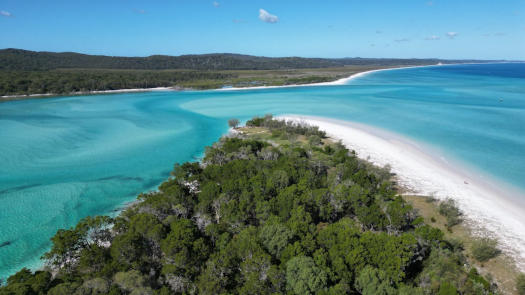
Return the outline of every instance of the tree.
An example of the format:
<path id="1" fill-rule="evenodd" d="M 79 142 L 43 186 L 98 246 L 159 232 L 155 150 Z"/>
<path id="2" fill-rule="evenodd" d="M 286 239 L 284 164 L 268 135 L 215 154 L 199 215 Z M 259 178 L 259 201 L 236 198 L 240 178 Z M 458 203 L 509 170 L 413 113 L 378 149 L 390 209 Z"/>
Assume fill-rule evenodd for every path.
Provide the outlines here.
<path id="1" fill-rule="evenodd" d="M 282 250 L 287 246 L 289 241 L 293 236 L 293 232 L 287 227 L 279 223 L 271 224 L 271 223 L 263 226 L 260 231 L 259 236 L 262 242 L 262 243 L 271 254 L 277 257 L 279 257 Z"/>
<path id="2" fill-rule="evenodd" d="M 121 289 L 129 292 L 141 290 L 140 291 L 152 290 L 146 286 L 146 279 L 138 270 L 132 270 L 127 272 L 119 272 L 114 275 L 113 279 L 114 283 L 120 287 Z M 147 292 L 142 292 L 141 294 L 147 294 Z"/>
<path id="3" fill-rule="evenodd" d="M 286 274 L 287 288 L 297 294 L 314 294 L 326 287 L 327 281 L 327 274 L 322 269 L 315 265 L 314 261 L 311 257 L 303 256 L 298 256 L 289 260 L 286 265 Z"/>
<path id="4" fill-rule="evenodd" d="M 60 229 L 51 240 L 53 244 L 51 250 L 43 255 L 43 258 L 47 259 L 49 264 L 59 268 L 65 268 L 66 270 L 76 265 L 79 260 L 79 257 L 82 250 L 92 244 L 103 246 L 108 245 L 111 240 L 110 227 L 113 221 L 110 217 L 104 216 L 99 216 L 94 218 L 90 217 L 83 218 L 75 227 L 67 230 Z"/>
<path id="5" fill-rule="evenodd" d="M 203 238 L 198 237 L 199 234 L 198 229 L 194 223 L 187 219 L 177 219 L 170 224 L 171 231 L 164 240 L 161 241 L 161 247 L 162 251 L 169 260 L 171 262 L 170 265 L 174 265 L 173 272 L 185 275 L 191 275 L 198 270 L 198 266 L 204 261 L 208 253 L 208 248 Z"/>
<path id="6" fill-rule="evenodd" d="M 229 118 L 228 123 L 229 127 L 234 128 L 234 129 L 238 127 L 237 126 L 241 123 L 240 122 L 238 119 L 234 118 L 230 119 Z"/>
<path id="7" fill-rule="evenodd" d="M 7 279 L 8 286 L 4 288 L 0 288 L 0 294 L 36 294 L 45 293 L 48 288 L 50 287 L 51 275 L 49 272 L 43 271 L 38 271 L 33 274 L 29 269 L 25 268 L 21 270 Z"/>
<path id="8" fill-rule="evenodd" d="M 86 246 L 82 239 L 82 233 L 75 229 L 65 230 L 61 229 L 57 231 L 54 237 L 51 238 L 53 245 L 50 251 L 44 254 L 43 258 L 47 259 L 48 263 L 58 268 L 64 268 L 69 269 L 78 259 L 79 254 L 82 249 Z"/>
<path id="9" fill-rule="evenodd" d="M 355 285 L 356 289 L 363 295 L 389 295 L 398 294 L 395 288 L 391 286 L 390 280 L 388 278 L 385 272 L 370 266 L 366 266 L 359 274 L 356 280 Z"/>

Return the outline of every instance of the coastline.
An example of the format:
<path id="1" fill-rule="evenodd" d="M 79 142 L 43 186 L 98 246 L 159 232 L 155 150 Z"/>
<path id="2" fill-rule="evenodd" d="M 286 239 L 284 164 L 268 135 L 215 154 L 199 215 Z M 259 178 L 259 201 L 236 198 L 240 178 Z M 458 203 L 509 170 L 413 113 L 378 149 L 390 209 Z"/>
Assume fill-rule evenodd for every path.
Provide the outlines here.
<path id="1" fill-rule="evenodd" d="M 55 94 L 51 93 L 43 94 L 18 95 L 0 96 L 0 102 L 5 101 L 26 99 L 37 98 L 44 98 L 62 96 L 92 95 L 101 94 L 108 94 L 131 93 L 145 92 L 158 91 L 174 91 L 179 89 L 173 87 L 157 87 L 153 88 L 138 88 L 126 89 L 106 90 L 84 91 L 75 92 L 64 94 Z"/>
<path id="2" fill-rule="evenodd" d="M 403 66 L 393 67 L 377 69 L 360 72 L 355 73 L 347 77 L 342 78 L 329 82 L 325 82 L 302 84 L 279 85 L 271 86 L 265 86 L 243 87 L 235 87 L 214 89 L 213 91 L 228 91 L 251 90 L 263 89 L 284 88 L 302 87 L 323 86 L 334 86 L 345 85 L 347 82 L 359 77 L 372 73 L 382 71 L 411 68 L 429 67 L 438 66 L 453 65 L 457 64 L 434 64 L 430 65 Z"/>
<path id="3" fill-rule="evenodd" d="M 470 64 L 482 64 L 480 63 L 452 63 L 448 64 L 435 64 L 407 66 L 399 66 L 382 68 L 354 73 L 347 77 L 328 82 L 309 83 L 301 84 L 279 85 L 244 87 L 219 88 L 206 90 L 203 91 L 230 91 L 249 90 L 281 88 L 304 87 L 327 86 L 338 86 L 343 85 L 356 78 L 376 72 L 400 69 L 417 68 L 425 67 L 444 66 Z M 135 93 L 157 91 L 176 91 L 195 90 L 190 88 L 185 88 L 177 86 L 172 86 L 168 87 L 138 88 L 107 90 L 81 91 L 61 94 L 49 93 L 35 94 L 13 95 L 8 95 L 0 96 L 0 103 L 9 101 L 18 100 L 55 97 L 64 96 L 90 95 L 107 94 Z"/>
<path id="4" fill-rule="evenodd" d="M 138 88 L 106 90 L 83 91 L 61 94 L 49 93 L 35 94 L 13 95 L 8 95 L 0 96 L 0 102 L 38 98 L 45 98 L 63 96 L 92 95 L 103 94 L 137 93 L 155 91 L 174 91 L 195 90 L 190 88 L 184 88 L 176 86 L 172 86 L 170 87 Z M 323 86 L 332 86 L 343 85 L 353 79 L 373 72 L 398 69 L 423 67 L 438 66 L 439 64 L 435 65 L 428 65 L 406 66 L 383 68 L 360 72 L 355 73 L 347 77 L 328 82 L 324 82 L 300 84 L 265 86 L 243 87 L 236 87 L 211 89 L 211 91 L 226 91 L 249 90 L 264 89 L 281 88 L 300 87 Z M 454 65 L 452 64 L 441 64 L 444 65 Z"/>
<path id="5" fill-rule="evenodd" d="M 525 270 L 525 233 L 523 229 L 525 225 L 525 208 L 512 199 L 513 192 L 502 189 L 495 183 L 490 183 L 473 171 L 465 169 L 456 163 L 451 163 L 430 151 L 422 145 L 398 135 L 380 129 L 357 123 L 313 116 L 284 115 L 279 118 L 314 125 L 327 132 L 330 137 L 341 140 L 347 148 L 355 150 L 358 156 L 380 166 L 390 165 L 392 170 L 398 177 L 399 184 L 415 194 L 431 196 L 442 200 L 448 198 L 454 199 L 465 214 L 465 222 L 475 236 L 490 236 L 498 239 L 500 247 L 504 254 L 514 259 L 516 265 L 521 271 Z"/>
<path id="6" fill-rule="evenodd" d="M 332 81 L 328 82 L 324 82 L 304 84 L 294 84 L 286 85 L 266 86 L 242 87 L 235 87 L 214 89 L 211 91 L 230 91 L 253 90 L 262 89 L 285 88 L 301 87 L 324 86 L 337 86 L 344 85 L 353 79 L 367 75 L 376 72 L 403 69 L 428 67 L 445 66 L 460 65 L 481 64 L 485 63 L 451 63 L 445 64 L 439 63 L 437 64 L 420 65 L 406 66 L 400 66 L 383 68 L 371 70 L 360 72 L 355 73 L 347 77 L 342 78 Z M 515 63 L 513 62 L 489 62 L 492 63 Z"/>
<path id="7" fill-rule="evenodd" d="M 266 89 L 281 88 L 304 87 L 327 86 L 336 86 L 343 85 L 356 78 L 375 72 L 402 69 L 427 67 L 459 65 L 474 64 L 485 64 L 483 63 L 450 63 L 446 64 L 438 63 L 439 64 L 413 65 L 388 67 L 365 71 L 355 73 L 347 77 L 328 82 L 323 82 L 299 84 L 259 86 L 247 87 L 235 87 L 225 88 L 207 89 L 202 91 L 230 91 L 249 90 Z M 8 95 L 0 96 L 0 103 L 9 101 L 39 98 L 44 98 L 66 96 L 88 95 L 107 94 L 134 93 L 156 91 L 184 91 L 188 90 L 192 91 L 196 89 L 180 87 L 181 86 L 173 86 L 165 87 L 143 88 L 117 89 L 113 90 L 105 90 L 83 91 L 59 94 L 53 93 L 32 94 L 14 95 Z M 488 62 L 491 63 L 523 63 L 521 62 L 508 62 Z"/>

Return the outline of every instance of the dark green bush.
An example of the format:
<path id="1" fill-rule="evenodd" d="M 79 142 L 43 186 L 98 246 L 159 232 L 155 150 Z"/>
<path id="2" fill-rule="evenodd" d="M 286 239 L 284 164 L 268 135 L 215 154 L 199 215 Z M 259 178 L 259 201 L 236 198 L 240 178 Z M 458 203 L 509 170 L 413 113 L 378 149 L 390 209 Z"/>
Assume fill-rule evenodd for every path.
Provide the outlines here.
<path id="1" fill-rule="evenodd" d="M 475 241 L 472 246 L 472 253 L 475 259 L 481 262 L 484 262 L 499 255 L 501 252 L 497 247 L 497 241 L 489 238 L 482 238 Z"/>
<path id="2" fill-rule="evenodd" d="M 516 287 L 519 295 L 525 295 L 525 274 L 522 273 L 517 277 L 516 282 Z"/>
<path id="3" fill-rule="evenodd" d="M 450 227 L 454 226 L 461 223 L 462 221 L 462 213 L 457 206 L 454 200 L 450 199 L 443 201 L 439 204 L 439 213 L 445 217 L 447 221 L 447 226 Z"/>

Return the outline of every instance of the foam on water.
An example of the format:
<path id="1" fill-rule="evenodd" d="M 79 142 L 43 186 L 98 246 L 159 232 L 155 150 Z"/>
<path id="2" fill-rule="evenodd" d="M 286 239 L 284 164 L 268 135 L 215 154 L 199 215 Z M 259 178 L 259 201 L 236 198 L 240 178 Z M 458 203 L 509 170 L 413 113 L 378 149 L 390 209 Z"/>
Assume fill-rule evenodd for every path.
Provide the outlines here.
<path id="1" fill-rule="evenodd" d="M 233 91 L 157 92 L 15 101 L 0 104 L 0 245 L 8 243 L 0 248 L 0 277 L 5 277 L 24 266 L 37 267 L 42 264 L 38 259 L 49 247 L 49 239 L 58 229 L 73 226 L 81 218 L 89 215 L 110 214 L 132 200 L 138 193 L 155 188 L 167 176 L 174 163 L 192 160 L 202 154 L 205 145 L 210 144 L 227 131 L 227 119 L 233 117 L 245 120 L 254 115 L 290 113 L 319 116 L 362 123 L 382 128 L 430 145 L 446 157 L 462 163 L 503 184 L 525 190 L 525 64 L 492 64 L 488 65 L 464 65 L 403 69 L 371 73 L 349 81 L 347 85 L 303 87 Z M 519 195 L 515 202 L 525 202 L 525 196 Z"/>

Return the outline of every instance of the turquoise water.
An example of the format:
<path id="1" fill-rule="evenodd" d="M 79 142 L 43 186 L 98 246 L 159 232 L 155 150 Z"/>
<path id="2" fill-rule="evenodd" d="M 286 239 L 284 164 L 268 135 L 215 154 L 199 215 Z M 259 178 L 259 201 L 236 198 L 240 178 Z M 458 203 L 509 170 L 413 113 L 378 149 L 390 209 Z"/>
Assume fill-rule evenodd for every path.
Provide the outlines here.
<path id="1" fill-rule="evenodd" d="M 458 159 L 498 180 L 525 190 L 525 69 L 525 64 L 491 64 L 426 67 L 377 72 L 350 81 L 348 85 L 232 91 L 159 92 L 55 98 L 0 103 L 0 250 L 0 277 L 5 277 L 24 266 L 39 267 L 39 258 L 49 246 L 49 239 L 58 229 L 73 226 L 81 217 L 100 214 L 113 214 L 141 192 L 153 189 L 168 176 L 174 163 L 197 159 L 207 146 L 227 131 L 227 119 L 233 117 L 244 119 L 267 113 L 313 115 L 365 123 L 399 133 L 437 148 L 445 154 Z"/>

